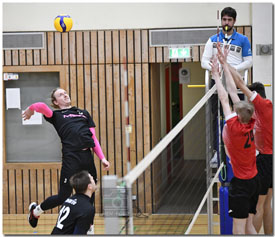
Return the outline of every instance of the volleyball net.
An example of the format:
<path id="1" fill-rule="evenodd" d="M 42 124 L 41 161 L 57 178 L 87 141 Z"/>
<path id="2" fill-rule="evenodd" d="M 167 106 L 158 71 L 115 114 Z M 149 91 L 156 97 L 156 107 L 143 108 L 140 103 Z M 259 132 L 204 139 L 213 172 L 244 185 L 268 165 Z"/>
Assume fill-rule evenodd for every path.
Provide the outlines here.
<path id="1" fill-rule="evenodd" d="M 206 222 L 200 224 L 205 226 L 206 234 L 212 234 L 214 225 L 217 218 L 213 218 L 214 214 L 218 215 L 218 175 L 225 176 L 222 159 L 222 147 L 220 123 L 221 112 L 216 91 L 216 85 L 209 89 L 209 76 L 206 72 L 205 94 L 174 128 L 154 146 L 152 150 L 125 176 L 121 179 L 115 178 L 110 186 L 103 183 L 103 199 L 105 222 L 105 234 L 166 235 L 203 234 L 194 230 L 193 226 L 201 215 Z M 113 177 L 104 177 L 109 180 Z"/>
<path id="2" fill-rule="evenodd" d="M 172 130 L 146 155 L 142 161 L 137 164 L 123 179 L 127 187 L 128 197 L 128 220 L 126 221 L 128 234 L 146 234 L 173 235 L 177 234 L 181 235 L 188 231 L 188 227 L 195 215 L 213 213 L 213 207 L 217 209 L 217 204 L 212 202 L 213 198 L 207 203 L 215 181 L 213 177 L 218 168 L 219 162 L 218 162 L 220 138 L 220 131 L 217 125 L 218 109 L 219 111 L 215 84 Z M 200 210 L 197 214 L 198 207 Z"/>

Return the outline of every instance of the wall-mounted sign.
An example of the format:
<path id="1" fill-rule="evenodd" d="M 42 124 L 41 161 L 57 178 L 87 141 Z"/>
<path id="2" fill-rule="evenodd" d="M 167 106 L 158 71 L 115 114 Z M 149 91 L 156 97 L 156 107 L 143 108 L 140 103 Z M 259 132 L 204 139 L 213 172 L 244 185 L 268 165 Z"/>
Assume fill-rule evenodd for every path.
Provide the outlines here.
<path id="1" fill-rule="evenodd" d="M 13 80 L 18 80 L 19 79 L 19 75 L 16 73 L 4 73 L 4 78 L 3 76 L 4 81 Z"/>
<path id="2" fill-rule="evenodd" d="M 190 47 L 185 47 L 183 48 L 169 48 L 169 58 L 172 59 L 188 58 L 192 57 L 191 56 L 190 49 Z"/>
<path id="3" fill-rule="evenodd" d="M 20 88 L 6 88 L 6 109 L 21 109 L 20 92 Z"/>
<path id="4" fill-rule="evenodd" d="M 37 112 L 34 112 L 34 113 L 30 119 L 28 120 L 24 120 L 22 117 L 22 124 L 25 125 L 41 125 L 42 123 L 42 114 Z"/>

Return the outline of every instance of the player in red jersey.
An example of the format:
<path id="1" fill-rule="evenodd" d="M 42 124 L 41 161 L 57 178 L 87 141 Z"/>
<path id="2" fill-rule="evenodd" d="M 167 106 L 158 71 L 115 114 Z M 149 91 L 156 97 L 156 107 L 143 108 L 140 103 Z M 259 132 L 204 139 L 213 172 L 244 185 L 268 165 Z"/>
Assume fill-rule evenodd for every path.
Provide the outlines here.
<path id="1" fill-rule="evenodd" d="M 254 92 L 252 96 L 250 97 L 250 101 L 254 104 L 256 121 L 255 128 L 255 139 L 256 149 L 260 152 L 257 156 L 257 166 L 261 180 L 261 187 L 259 199 L 257 205 L 257 212 L 254 218 L 253 223 L 258 233 L 259 232 L 263 222 L 264 232 L 265 234 L 269 235 L 273 234 L 273 228 L 272 205 L 271 205 L 273 189 L 273 152 L 272 148 L 273 146 L 272 137 L 273 125 L 272 127 L 273 119 L 273 106 L 270 100 L 266 99 L 264 85 L 258 82 L 255 82 L 247 88 Z"/>
<path id="2" fill-rule="evenodd" d="M 266 98 L 264 86 L 261 82 L 256 82 L 251 85 L 247 87 L 242 79 L 240 74 L 233 68 L 225 62 L 223 62 L 223 56 L 220 50 L 220 56 L 219 60 L 223 63 L 227 65 L 229 69 L 233 79 L 235 83 L 242 91 L 247 97 L 254 105 L 255 109 L 255 141 L 256 149 L 260 152 L 257 156 L 257 167 L 259 174 L 261 184 L 260 193 L 257 205 L 257 212 L 254 218 L 253 223 L 257 232 L 259 232 L 263 222 L 264 230 L 265 234 L 273 234 L 272 206 L 271 205 L 273 189 L 272 190 L 273 182 L 273 160 L 273 144 L 272 140 L 273 138 L 272 134 L 273 128 L 272 124 L 273 122 L 273 106 L 271 101 Z"/>
<path id="3" fill-rule="evenodd" d="M 230 182 L 229 193 L 229 214 L 233 219 L 233 234 L 257 234 L 252 222 L 254 214 L 256 213 L 256 206 L 258 198 L 258 189 L 259 185 L 256 164 L 256 150 L 254 142 L 253 130 L 255 121 L 252 117 L 254 110 L 253 105 L 245 101 L 240 101 L 237 94 L 237 90 L 228 68 L 224 66 L 227 88 L 234 105 L 234 113 L 230 108 L 228 95 L 221 82 L 219 72 L 219 67 L 216 56 L 214 56 L 211 64 L 212 70 L 212 74 L 215 80 L 217 88 L 218 96 L 221 102 L 223 110 L 226 120 L 226 124 L 223 131 L 223 138 L 227 153 L 231 161 L 234 176 Z"/>

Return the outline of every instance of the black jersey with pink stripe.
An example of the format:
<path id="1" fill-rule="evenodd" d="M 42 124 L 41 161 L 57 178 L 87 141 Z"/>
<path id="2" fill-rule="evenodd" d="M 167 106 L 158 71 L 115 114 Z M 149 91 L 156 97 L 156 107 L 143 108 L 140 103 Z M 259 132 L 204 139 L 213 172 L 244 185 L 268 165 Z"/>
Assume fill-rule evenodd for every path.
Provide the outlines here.
<path id="1" fill-rule="evenodd" d="M 44 116 L 45 120 L 51 123 L 55 128 L 58 134 L 61 139 L 62 147 L 62 152 L 69 151 L 74 151 L 81 150 L 87 148 L 91 148 L 95 146 L 94 141 L 92 138 L 92 134 L 89 128 L 91 127 L 95 127 L 95 124 L 93 120 L 88 111 L 79 109 L 80 108 L 72 107 L 68 109 L 57 110 L 53 111 L 53 114 L 51 118 Z"/>

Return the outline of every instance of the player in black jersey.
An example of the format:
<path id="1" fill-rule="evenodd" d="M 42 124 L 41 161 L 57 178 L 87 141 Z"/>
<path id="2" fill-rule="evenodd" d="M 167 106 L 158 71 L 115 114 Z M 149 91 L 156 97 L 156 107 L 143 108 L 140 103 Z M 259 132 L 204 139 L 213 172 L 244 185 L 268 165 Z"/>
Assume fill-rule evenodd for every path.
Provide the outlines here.
<path id="1" fill-rule="evenodd" d="M 70 177 L 70 183 L 74 190 L 75 190 L 76 194 L 66 199 L 61 208 L 59 214 L 56 224 L 51 234 L 56 235 L 77 234 L 81 235 L 85 235 L 89 229 L 95 214 L 95 210 L 93 205 L 91 204 L 90 199 L 92 195 L 96 189 L 96 186 L 92 176 L 86 171 L 82 171 Z"/>
<path id="2" fill-rule="evenodd" d="M 53 125 L 61 139 L 62 147 L 62 164 L 60 180 L 60 187 L 58 195 L 56 195 L 49 197 L 39 205 L 34 202 L 29 205 L 29 214 L 28 219 L 30 224 L 34 229 L 37 225 L 39 216 L 46 210 L 62 205 L 65 200 L 72 194 L 72 188 L 69 183 L 70 177 L 81 170 L 87 170 L 92 176 L 96 183 L 97 181 L 97 175 L 93 155 L 91 149 L 95 152 L 102 162 L 105 170 L 108 170 L 110 166 L 109 162 L 105 158 L 95 133 L 95 125 L 93 120 L 88 111 L 71 106 L 71 101 L 69 96 L 66 91 L 60 88 L 56 88 L 52 93 L 51 98 L 53 107 L 58 108 L 59 109 L 53 111 L 44 103 L 39 102 L 31 105 L 23 112 L 22 116 L 25 120 L 30 118 L 34 113 L 34 111 L 42 113 L 45 119 Z M 94 193 L 91 198 L 91 202 L 94 206 Z"/>

